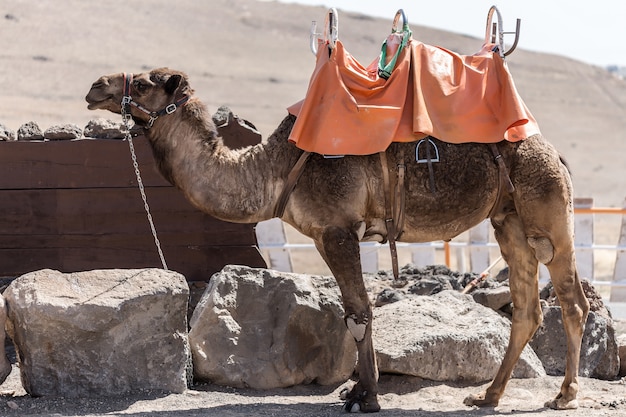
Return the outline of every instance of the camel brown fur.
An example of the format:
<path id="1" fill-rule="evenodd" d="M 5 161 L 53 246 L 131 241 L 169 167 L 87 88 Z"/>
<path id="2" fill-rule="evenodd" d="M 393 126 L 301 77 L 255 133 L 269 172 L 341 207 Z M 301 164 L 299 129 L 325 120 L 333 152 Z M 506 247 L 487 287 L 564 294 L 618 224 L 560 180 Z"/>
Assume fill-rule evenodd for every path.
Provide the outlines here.
<path id="1" fill-rule="evenodd" d="M 450 144 L 436 140 L 441 161 L 434 164 L 435 193 L 430 189 L 428 167 L 415 161 L 415 143 L 393 144 L 386 151 L 391 176 L 395 176 L 397 164 L 406 165 L 406 201 L 404 226 L 398 241 L 421 242 L 451 239 L 490 216 L 502 254 L 509 267 L 511 293 L 514 305 L 510 339 L 504 360 L 487 391 L 465 399 L 468 405 L 497 406 L 521 352 L 542 321 L 538 290 L 538 262 L 546 264 L 561 304 L 568 346 L 566 373 L 560 393 L 546 405 L 560 409 L 577 407 L 578 371 L 581 340 L 589 306 L 581 287 L 574 258 L 572 188 L 569 174 L 552 145 L 538 135 L 516 143 L 502 142 L 498 144 L 516 190 L 498 199 L 499 181 L 497 165 L 488 146 L 483 144 Z M 130 96 L 149 111 L 157 111 L 187 95 L 192 98 L 174 113 L 159 116 L 145 133 L 153 149 L 160 171 L 173 184 L 198 208 L 220 219 L 235 222 L 258 222 L 270 218 L 291 169 L 301 154 L 300 150 L 286 140 L 296 118 L 289 114 L 265 143 L 235 151 L 224 146 L 205 106 L 194 96 L 185 74 L 163 68 L 133 75 Z M 386 238 L 383 175 L 379 156 L 347 156 L 337 159 L 326 159 L 319 155 L 312 155 L 288 201 L 282 219 L 312 239 L 336 279 L 342 294 L 346 323 L 358 346 L 358 382 L 347 395 L 346 410 L 379 411 L 376 357 L 372 342 L 372 309 L 364 286 L 359 255 L 359 241 L 371 240 L 383 242 Z M 125 74 L 119 73 L 102 77 L 93 84 L 86 98 L 90 109 L 104 109 L 120 114 Z M 131 112 L 136 124 L 147 125 L 150 116 L 133 106 Z"/>

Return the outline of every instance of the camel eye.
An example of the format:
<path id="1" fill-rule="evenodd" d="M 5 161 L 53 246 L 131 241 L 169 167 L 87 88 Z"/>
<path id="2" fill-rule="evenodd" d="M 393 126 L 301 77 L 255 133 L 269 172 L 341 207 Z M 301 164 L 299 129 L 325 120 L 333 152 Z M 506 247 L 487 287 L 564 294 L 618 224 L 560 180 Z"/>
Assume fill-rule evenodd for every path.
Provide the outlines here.
<path id="1" fill-rule="evenodd" d="M 133 86 L 138 93 L 145 93 L 148 89 L 149 86 L 145 83 L 139 80 L 135 80 L 134 82 L 133 80 Z"/>

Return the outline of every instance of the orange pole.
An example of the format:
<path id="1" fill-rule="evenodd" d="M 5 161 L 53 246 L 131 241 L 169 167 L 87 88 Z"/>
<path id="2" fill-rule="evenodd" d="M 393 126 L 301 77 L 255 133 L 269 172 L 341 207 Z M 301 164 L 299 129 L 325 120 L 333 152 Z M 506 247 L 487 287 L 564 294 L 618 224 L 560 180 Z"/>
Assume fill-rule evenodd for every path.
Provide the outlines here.
<path id="1" fill-rule="evenodd" d="M 574 213 L 577 214 L 622 214 L 622 215 L 626 214 L 626 208 L 611 208 L 593 207 L 591 208 L 574 208 Z"/>
<path id="2" fill-rule="evenodd" d="M 445 259 L 445 263 L 448 268 L 450 268 L 451 264 L 451 259 L 450 246 L 448 241 L 444 241 L 444 249 Z"/>

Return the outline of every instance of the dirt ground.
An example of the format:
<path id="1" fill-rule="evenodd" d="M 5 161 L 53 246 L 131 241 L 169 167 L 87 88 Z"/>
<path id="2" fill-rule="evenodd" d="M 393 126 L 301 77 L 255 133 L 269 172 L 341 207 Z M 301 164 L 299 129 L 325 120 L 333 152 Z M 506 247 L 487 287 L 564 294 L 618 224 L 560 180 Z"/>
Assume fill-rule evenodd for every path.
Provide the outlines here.
<path id="1" fill-rule="evenodd" d="M 197 385 L 182 394 L 166 394 L 155 392 L 143 392 L 127 396 L 107 398 L 32 398 L 25 393 L 19 380 L 19 371 L 15 366 L 12 373 L 0 389 L 0 415 L 5 416 L 144 416 L 190 417 L 195 416 L 264 416 L 309 417 L 336 416 L 342 413 L 342 404 L 339 398 L 339 393 L 344 385 L 327 387 L 312 385 L 265 391 L 245 389 L 235 389 L 212 385 Z M 626 380 L 616 381 L 603 381 L 581 377 L 580 409 L 576 410 L 558 411 L 547 409 L 542 405 L 558 392 L 562 377 L 511 380 L 499 407 L 480 409 L 463 406 L 463 399 L 468 395 L 484 389 L 487 385 L 468 385 L 460 383 L 443 383 L 428 381 L 413 377 L 384 375 L 380 379 L 380 391 L 379 400 L 383 410 L 377 415 L 390 417 L 415 416 L 431 417 L 440 416 L 454 417 L 502 415 L 555 417 L 574 416 L 626 416 Z"/>

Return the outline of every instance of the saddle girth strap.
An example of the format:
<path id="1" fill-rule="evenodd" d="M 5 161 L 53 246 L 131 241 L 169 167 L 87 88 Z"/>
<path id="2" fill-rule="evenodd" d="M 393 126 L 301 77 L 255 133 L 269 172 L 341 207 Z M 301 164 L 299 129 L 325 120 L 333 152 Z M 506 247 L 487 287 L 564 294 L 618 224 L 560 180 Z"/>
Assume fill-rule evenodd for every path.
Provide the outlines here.
<path id="1" fill-rule="evenodd" d="M 311 153 L 303 150 L 303 152 L 287 176 L 286 180 L 278 200 L 275 206 L 273 216 L 280 218 L 283 216 L 289 197 L 303 171 L 304 166 Z"/>
<path id="2" fill-rule="evenodd" d="M 430 135 L 427 139 L 426 143 L 425 141 L 426 147 L 427 165 L 429 173 L 429 182 L 431 193 L 434 195 L 432 196 L 436 195 L 436 190 L 433 165 L 430 143 L 431 145 L 430 139 Z"/>
<path id="3" fill-rule="evenodd" d="M 385 223 L 390 250 L 393 276 L 394 280 L 393 286 L 399 287 L 403 286 L 407 283 L 400 280 L 399 276 L 398 257 L 396 242 L 398 234 L 398 230 L 394 221 L 394 199 L 392 194 L 393 190 L 391 183 L 386 152 L 379 152 L 383 178 L 383 192 L 385 203 Z M 401 179 L 402 183 L 402 191 L 403 193 L 404 170 L 403 159 L 398 166 L 399 172 L 398 180 L 395 187 L 397 192 Z M 398 198 L 400 200 L 398 217 L 403 217 L 402 209 L 403 203 L 403 196 Z"/>
<path id="4" fill-rule="evenodd" d="M 406 166 L 404 162 L 404 152 L 402 147 L 399 147 L 397 170 L 397 180 L 395 186 L 395 193 L 394 195 L 395 199 L 393 204 L 395 209 L 394 216 L 396 220 L 396 238 L 398 238 L 402 232 L 404 225 L 405 198 L 404 185 Z"/>
<path id="5" fill-rule="evenodd" d="M 509 194 L 514 192 L 515 188 L 511 181 L 509 176 L 507 167 L 501 153 L 498 148 L 496 143 L 490 143 L 489 145 L 493 155 L 498 168 L 499 175 L 498 176 L 498 187 L 496 201 L 494 205 L 488 214 L 488 218 L 491 218 L 495 214 L 499 207 L 501 203 L 502 199 L 502 193 L 505 186 L 506 190 Z"/>

